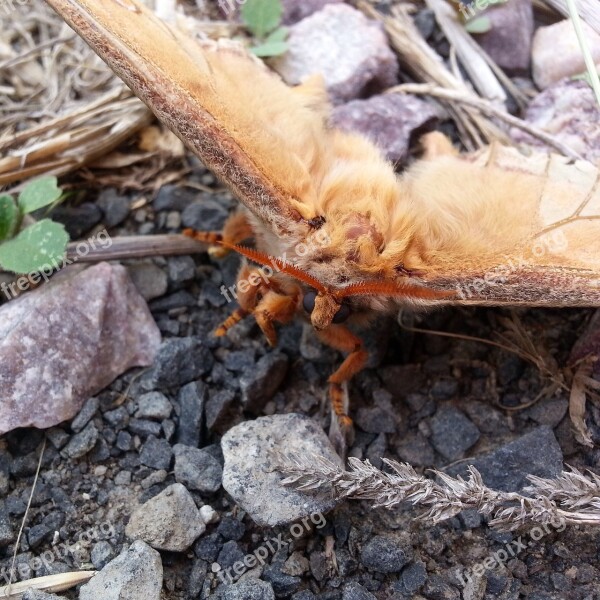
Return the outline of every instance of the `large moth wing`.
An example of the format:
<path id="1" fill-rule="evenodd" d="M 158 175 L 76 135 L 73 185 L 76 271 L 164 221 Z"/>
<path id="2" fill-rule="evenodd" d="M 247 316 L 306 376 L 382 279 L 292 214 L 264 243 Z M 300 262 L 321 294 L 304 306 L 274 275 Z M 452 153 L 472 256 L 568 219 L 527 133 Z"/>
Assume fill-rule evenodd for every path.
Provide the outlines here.
<path id="1" fill-rule="evenodd" d="M 324 125 L 322 115 L 314 109 L 315 95 L 292 90 L 258 61 L 233 44 L 194 40 L 166 24 L 136 0 L 46 0 L 138 96 L 234 193 L 271 232 L 280 237 L 293 236 L 302 237 L 308 229 L 305 217 L 311 218 L 311 200 L 315 192 L 314 175 L 310 170 L 317 158 Z M 282 122 L 292 126 L 293 131 L 280 129 Z"/>
<path id="2" fill-rule="evenodd" d="M 600 306 L 600 169 L 587 161 L 574 161 L 558 155 L 536 152 L 525 154 L 514 148 L 493 145 L 478 153 L 460 158 L 471 163 L 483 172 L 495 167 L 508 174 L 512 173 L 527 181 L 532 198 L 514 196 L 504 205 L 490 207 L 495 213 L 493 218 L 499 223 L 519 221 L 530 226 L 530 233 L 519 240 L 510 248 L 493 253 L 495 241 L 463 263 L 442 260 L 437 264 L 432 262 L 423 278 L 425 285 L 456 291 L 458 303 L 478 305 L 573 306 Z M 500 179 L 496 184 L 503 185 Z"/>

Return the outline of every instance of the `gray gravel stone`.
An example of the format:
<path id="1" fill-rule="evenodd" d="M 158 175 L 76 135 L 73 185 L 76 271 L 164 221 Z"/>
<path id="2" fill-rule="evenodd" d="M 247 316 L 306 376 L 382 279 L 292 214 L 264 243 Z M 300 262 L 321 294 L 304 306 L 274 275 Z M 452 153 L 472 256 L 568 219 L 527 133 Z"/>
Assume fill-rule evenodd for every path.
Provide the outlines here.
<path id="1" fill-rule="evenodd" d="M 307 17 L 320 10 L 325 6 L 329 4 L 334 4 L 342 2 L 344 0 L 283 0 L 283 9 L 282 22 L 287 25 L 295 23 Z"/>
<path id="2" fill-rule="evenodd" d="M 432 105 L 413 96 L 402 94 L 386 94 L 371 97 L 365 100 L 355 100 L 337 107 L 332 111 L 331 122 L 333 126 L 348 132 L 356 132 L 362 134 L 378 146 L 392 163 L 405 162 L 408 157 L 410 142 L 413 137 L 432 129 L 438 121 L 438 113 Z"/>
<path id="3" fill-rule="evenodd" d="M 172 449 L 170 443 L 163 439 L 158 439 L 151 435 L 148 438 L 141 450 L 140 455 L 140 462 L 144 465 L 159 470 L 163 469 L 168 470 L 170 467 L 172 456 Z"/>
<path id="4" fill-rule="evenodd" d="M 256 414 L 260 413 L 264 406 L 273 396 L 283 381 L 287 372 L 289 361 L 288 356 L 280 352 L 270 352 L 259 360 L 254 368 L 246 372 L 241 376 L 239 381 L 242 394 L 242 401 L 244 409 Z"/>
<path id="5" fill-rule="evenodd" d="M 164 394 L 154 391 L 156 392 L 150 392 L 139 397 L 138 402 L 138 408 L 135 414 L 136 418 L 161 420 L 169 417 L 172 411 L 172 406 L 169 400 Z"/>
<path id="6" fill-rule="evenodd" d="M 98 398 L 94 397 L 87 400 L 80 411 L 72 421 L 71 426 L 72 431 L 77 432 L 81 431 L 93 417 L 97 411 L 99 406 L 99 402 Z"/>
<path id="7" fill-rule="evenodd" d="M 128 197 L 119 195 L 117 191 L 113 188 L 107 188 L 101 191 L 96 202 L 104 214 L 103 223 L 108 227 L 113 227 L 119 225 L 128 217 L 130 210 L 130 202 Z"/>
<path id="8" fill-rule="evenodd" d="M 418 431 L 410 431 L 402 437 L 400 444 L 396 447 L 396 451 L 401 460 L 415 466 L 426 467 L 430 467 L 434 465 L 435 455 L 433 448 L 427 439 Z"/>
<path id="9" fill-rule="evenodd" d="M 342 464 L 323 430 L 312 420 L 298 413 L 260 418 L 242 423 L 229 430 L 221 440 L 225 462 L 223 477 L 223 486 L 239 505 L 246 510 L 257 524 L 272 527 L 292 522 L 315 513 L 324 513 L 334 507 L 337 502 L 329 497 L 302 493 L 281 485 L 282 476 L 273 470 L 272 451 L 283 449 L 288 452 L 297 452 L 305 456 L 313 454 L 324 457 L 338 464 Z"/>
<path id="10" fill-rule="evenodd" d="M 144 299 L 148 301 L 164 296 L 168 288 L 168 277 L 164 270 L 159 267 L 151 260 L 145 260 L 131 264 L 127 268 L 130 276 L 135 286 Z"/>
<path id="11" fill-rule="evenodd" d="M 385 89 L 397 83 L 398 61 L 389 47 L 384 33 L 378 24 L 368 19 L 359 11 L 344 4 L 331 4 L 291 27 L 288 39 L 289 49 L 284 55 L 273 60 L 273 66 L 288 84 L 297 85 L 309 76 L 318 73 L 323 75 L 327 89 L 333 102 L 337 104 L 360 97 L 368 90 Z"/>
<path id="12" fill-rule="evenodd" d="M 204 414 L 204 408 L 207 397 L 207 386 L 201 381 L 196 381 L 188 384 L 181 388 L 178 395 L 178 399 L 180 411 L 176 429 L 176 442 L 197 448 L 201 442 L 202 425 Z"/>
<path id="13" fill-rule="evenodd" d="M 167 268 L 169 281 L 173 284 L 178 285 L 191 281 L 195 278 L 196 270 L 195 262 L 191 256 L 177 256 L 171 257 L 167 260 Z"/>
<path id="14" fill-rule="evenodd" d="M 256 579 L 248 579 L 234 584 L 228 585 L 219 590 L 217 597 L 221 600 L 275 600 L 275 594 L 270 583 Z"/>
<path id="15" fill-rule="evenodd" d="M 392 395 L 382 389 L 383 394 L 379 395 L 376 400 L 376 405 L 371 407 L 361 407 L 357 412 L 355 419 L 356 424 L 365 432 L 378 434 L 383 433 L 395 433 L 397 428 L 396 415 L 391 402 Z"/>
<path id="16" fill-rule="evenodd" d="M 21 600 L 61 600 L 61 597 L 53 594 L 46 593 L 42 591 L 33 589 L 29 589 L 22 596 Z"/>
<path id="17" fill-rule="evenodd" d="M 95 543 L 91 551 L 91 562 L 97 570 L 100 570 L 110 562 L 114 555 L 114 550 L 108 541 L 102 541 Z"/>
<path id="18" fill-rule="evenodd" d="M 182 385 L 198 379 L 212 369 L 214 361 L 211 353 L 202 339 L 193 337 L 173 338 L 165 340 L 160 347 L 150 376 L 150 380 L 155 389 L 171 388 Z"/>
<path id="19" fill-rule="evenodd" d="M 173 449 L 175 456 L 175 463 L 174 472 L 176 481 L 184 485 L 189 489 L 198 491 L 202 493 L 214 493 L 221 487 L 223 472 L 221 465 L 211 454 L 204 450 L 191 447 L 180 444 L 176 444 Z"/>
<path id="20" fill-rule="evenodd" d="M 201 201 L 197 201 L 190 204 L 186 207 L 182 213 L 182 224 L 184 228 L 190 228 L 203 231 L 221 231 L 229 213 L 226 207 L 221 203 L 208 197 Z"/>
<path id="21" fill-rule="evenodd" d="M 98 431 L 93 422 L 87 425 L 82 431 L 72 436 L 68 443 L 61 452 L 62 455 L 71 458 L 79 458 L 91 451 L 94 447 L 98 438 Z"/>
<path id="22" fill-rule="evenodd" d="M 11 458 L 9 454 L 5 450 L 0 450 L 0 498 L 6 495 L 9 489 L 10 471 Z"/>
<path id="23" fill-rule="evenodd" d="M 153 207 L 155 211 L 175 211 L 182 212 L 190 204 L 196 200 L 199 196 L 198 192 L 189 188 L 169 184 L 161 187 L 153 203 Z"/>
<path id="24" fill-rule="evenodd" d="M 432 574 L 426 582 L 422 592 L 425 597 L 434 600 L 460 600 L 461 596 L 459 591 L 441 576 L 442 575 Z"/>
<path id="25" fill-rule="evenodd" d="M 546 426 L 542 426 L 529 433 L 522 436 L 511 442 L 501 446 L 489 454 L 467 461 L 481 472 L 484 483 L 494 489 L 507 492 L 517 492 L 523 489 L 529 483 L 527 479 L 528 474 L 546 478 L 555 478 L 562 472 L 563 464 L 563 458 L 561 450 L 552 430 Z M 467 473 L 466 464 L 450 466 L 446 471 L 450 475 L 455 476 L 459 474 L 466 478 Z"/>
<path id="26" fill-rule="evenodd" d="M 369 569 L 382 573 L 398 573 L 409 563 L 412 558 L 413 553 L 412 549 L 407 540 L 398 536 L 390 535 L 379 535 L 372 538 L 364 545 L 360 556 L 360 560 L 363 565 Z"/>
<path id="27" fill-rule="evenodd" d="M 9 514 L 7 510 L 4 502 L 0 499 L 0 547 L 5 546 L 12 542 L 15 538 L 15 533 L 10 520 Z"/>
<path id="28" fill-rule="evenodd" d="M 425 565 L 422 561 L 417 561 L 407 566 L 402 572 L 395 587 L 399 591 L 404 594 L 415 594 L 425 583 L 427 579 L 427 570 Z"/>
<path id="29" fill-rule="evenodd" d="M 125 531 L 127 536 L 133 540 L 142 540 L 158 550 L 165 550 L 175 552 L 183 552 L 190 548 L 196 539 L 205 532 L 206 526 L 189 491 L 182 484 L 176 483 L 138 507 L 132 515 Z"/>
<path id="30" fill-rule="evenodd" d="M 345 585 L 343 589 L 342 600 L 377 600 L 375 596 L 368 591 L 357 582 L 352 582 Z"/>
<path id="31" fill-rule="evenodd" d="M 459 410 L 451 406 L 441 406 L 431 420 L 431 425 L 432 435 L 431 440 L 433 445 L 438 452 L 447 459 L 452 461 L 463 457 L 466 451 L 474 445 L 478 440 L 480 436 L 478 428 Z"/>
<path id="32" fill-rule="evenodd" d="M 76 206 L 70 205 L 60 205 L 53 209 L 50 214 L 52 219 L 64 225 L 71 239 L 76 240 L 81 238 L 96 225 L 102 220 L 102 213 L 99 207 L 87 201 Z"/>
<path id="33" fill-rule="evenodd" d="M 214 394 L 210 394 L 206 404 L 206 426 L 211 431 L 217 431 L 226 426 L 229 414 L 231 411 L 235 398 L 235 394 L 230 390 L 222 390 Z"/>
<path id="34" fill-rule="evenodd" d="M 114 559 L 100 572 L 81 588 L 79 594 L 79 600 L 160 600 L 163 577 L 163 571 L 161 559 L 159 554 L 142 541 L 134 541 L 130 547 Z"/>

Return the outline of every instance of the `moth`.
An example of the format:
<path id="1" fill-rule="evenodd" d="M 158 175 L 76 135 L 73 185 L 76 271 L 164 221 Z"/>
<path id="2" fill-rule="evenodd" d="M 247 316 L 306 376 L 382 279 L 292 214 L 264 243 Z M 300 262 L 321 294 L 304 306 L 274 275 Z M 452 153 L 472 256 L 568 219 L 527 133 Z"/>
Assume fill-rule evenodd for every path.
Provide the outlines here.
<path id="1" fill-rule="evenodd" d="M 293 88 L 235 43 L 193 40 L 161 21 L 136 0 L 47 0 L 146 104 L 235 194 L 243 205 L 229 219 L 222 232 L 185 232 L 199 240 L 242 253 L 248 259 L 239 272 L 238 293 L 239 308 L 217 332 L 223 334 L 244 316 L 253 315 L 271 345 L 276 341 L 275 323 L 285 323 L 304 312 L 321 341 L 348 355 L 329 380 L 329 395 L 339 432 L 346 432 L 351 426 L 344 400 L 344 384 L 364 367 L 368 356 L 360 339 L 347 325 L 365 326 L 383 314 L 396 313 L 401 306 L 422 309 L 450 305 L 527 306 L 600 306 L 600 174 L 593 164 L 535 152 L 526 156 L 513 149 L 494 145 L 476 154 L 460 156 L 446 137 L 434 132 L 423 138 L 423 157 L 399 176 L 370 140 L 329 127 L 327 94 L 318 75 Z M 254 248 L 240 245 L 248 238 L 254 238 Z"/>

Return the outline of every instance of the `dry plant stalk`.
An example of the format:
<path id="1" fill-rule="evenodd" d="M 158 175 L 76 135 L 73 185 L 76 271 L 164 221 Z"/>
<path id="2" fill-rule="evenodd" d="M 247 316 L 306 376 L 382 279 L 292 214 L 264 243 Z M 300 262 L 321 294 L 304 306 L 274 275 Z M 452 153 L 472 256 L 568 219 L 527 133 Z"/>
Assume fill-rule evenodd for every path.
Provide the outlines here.
<path id="1" fill-rule="evenodd" d="M 464 96 L 479 100 L 479 96 L 462 81 L 453 75 L 444 64 L 441 58 L 426 42 L 414 24 L 407 5 L 399 5 L 394 7 L 390 16 L 384 16 L 365 0 L 358 0 L 357 7 L 369 17 L 382 23 L 388 35 L 391 45 L 398 54 L 403 67 L 420 82 L 426 83 L 457 92 Z M 478 149 L 493 140 L 511 143 L 505 132 L 492 121 L 470 106 L 448 102 L 443 103 L 452 115 L 460 132 L 462 142 L 468 150 Z"/>
<path id="2" fill-rule="evenodd" d="M 299 490 L 329 492 L 337 499 L 366 500 L 372 502 L 374 507 L 392 508 L 405 502 L 424 509 L 418 518 L 434 524 L 453 517 L 463 510 L 474 509 L 486 517 L 490 517 L 489 526 L 504 530 L 514 530 L 529 523 L 552 523 L 561 522 L 572 525 L 587 524 L 600 527 L 600 476 L 588 471 L 588 477 L 572 467 L 555 479 L 545 479 L 529 475 L 530 484 L 524 491 L 528 495 L 493 490 L 485 485 L 479 472 L 472 466 L 468 467 L 469 476 L 466 480 L 459 476 L 455 478 L 436 470 L 432 470 L 441 483 L 416 473 L 411 465 L 388 459 L 382 461 L 392 472 L 385 472 L 374 467 L 368 460 L 362 461 L 356 458 L 348 458 L 349 470 L 345 471 L 338 465 L 318 455 L 305 456 L 280 453 L 275 458 L 278 471 L 285 475 L 284 484 Z"/>
<path id="3" fill-rule="evenodd" d="M 0 598 L 11 600 L 20 600 L 28 589 L 32 589 L 50 594 L 56 592 L 66 591 L 78 585 L 88 582 L 96 573 L 96 571 L 78 571 L 74 572 L 63 573 L 31 579 L 11 584 L 7 586 L 0 587 Z"/>

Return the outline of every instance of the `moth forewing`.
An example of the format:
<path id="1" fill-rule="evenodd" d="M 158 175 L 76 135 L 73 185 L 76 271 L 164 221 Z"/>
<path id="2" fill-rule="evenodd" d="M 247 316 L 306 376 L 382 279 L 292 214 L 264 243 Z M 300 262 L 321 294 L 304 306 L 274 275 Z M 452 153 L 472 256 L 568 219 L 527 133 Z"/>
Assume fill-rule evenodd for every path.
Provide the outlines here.
<path id="1" fill-rule="evenodd" d="M 257 115 L 255 108 L 262 100 L 262 109 L 267 110 L 269 98 L 290 90 L 252 57 L 235 47 L 208 42 L 202 44 L 190 39 L 162 21 L 136 0 L 46 0 L 154 113 L 166 125 L 216 174 L 253 213 L 262 222 L 279 235 L 301 235 L 309 230 L 291 201 L 310 187 L 310 178 L 301 161 L 281 151 L 283 140 L 276 137 L 266 120 Z M 297 99 L 295 104 L 288 98 L 290 111 L 304 109 Z M 260 99 L 249 100 L 254 90 L 260 90 Z M 235 76 L 239 79 L 252 78 L 240 87 Z M 279 153 L 278 161 L 271 160 L 274 153 Z"/>
<path id="2" fill-rule="evenodd" d="M 460 264 L 450 264 L 446 257 L 431 263 L 426 279 L 444 288 L 457 290 L 460 304 L 542 306 L 600 306 L 600 169 L 588 162 L 571 160 L 558 155 L 535 152 L 526 155 L 513 148 L 494 146 L 464 159 L 480 170 L 482 178 L 492 168 L 498 170 L 526 183 L 520 187 L 527 194 L 518 194 L 510 187 L 507 194 L 516 193 L 511 202 L 489 203 L 492 221 L 497 221 L 499 230 L 506 223 L 513 223 L 516 215 L 529 233 L 519 235 L 508 248 L 493 240 L 473 257 Z M 447 254 L 451 256 L 455 249 L 449 248 Z M 480 224 L 475 222 L 471 225 L 476 229 Z"/>

